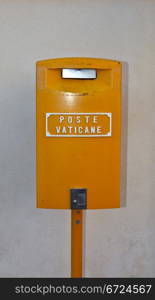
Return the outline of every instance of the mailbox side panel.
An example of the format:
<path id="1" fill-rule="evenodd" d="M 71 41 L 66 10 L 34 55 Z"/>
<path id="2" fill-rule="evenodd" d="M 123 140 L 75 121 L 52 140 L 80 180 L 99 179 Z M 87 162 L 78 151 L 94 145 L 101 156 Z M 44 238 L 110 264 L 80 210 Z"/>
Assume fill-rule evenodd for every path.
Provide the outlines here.
<path id="1" fill-rule="evenodd" d="M 37 66 L 37 102 L 36 109 L 37 119 L 36 123 L 37 131 L 37 208 L 44 208 L 67 209 L 71 208 L 70 201 L 70 189 L 79 188 L 87 189 L 87 209 L 92 209 L 115 208 L 120 207 L 120 171 L 121 149 L 121 63 L 108 60 L 97 59 L 75 58 L 76 59 L 52 60 L 39 62 Z M 54 122 L 53 112 L 57 115 L 61 114 L 65 118 L 63 122 L 66 126 L 66 116 L 82 116 L 79 114 L 92 115 L 109 113 L 111 117 L 111 134 L 106 136 L 86 137 L 82 136 L 78 137 L 67 136 L 63 137 L 57 136 L 47 135 L 47 114 L 51 114 L 48 122 Z M 73 80 L 61 78 L 61 69 L 66 67 L 75 68 L 97 68 L 98 76 L 97 80 Z M 81 122 L 83 127 L 85 126 L 83 118 Z"/>

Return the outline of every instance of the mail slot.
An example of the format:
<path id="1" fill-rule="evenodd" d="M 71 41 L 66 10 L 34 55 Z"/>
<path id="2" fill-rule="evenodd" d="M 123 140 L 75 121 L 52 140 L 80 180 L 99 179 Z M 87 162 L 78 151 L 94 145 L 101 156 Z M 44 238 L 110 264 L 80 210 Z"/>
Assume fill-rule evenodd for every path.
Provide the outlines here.
<path id="1" fill-rule="evenodd" d="M 37 208 L 60 209 L 94 209 L 115 208 L 120 207 L 121 175 L 121 82 L 121 63 L 117 61 L 93 58 L 62 58 L 58 59 L 45 60 L 37 62 L 37 75 L 36 126 L 37 132 L 36 136 L 37 152 Z"/>

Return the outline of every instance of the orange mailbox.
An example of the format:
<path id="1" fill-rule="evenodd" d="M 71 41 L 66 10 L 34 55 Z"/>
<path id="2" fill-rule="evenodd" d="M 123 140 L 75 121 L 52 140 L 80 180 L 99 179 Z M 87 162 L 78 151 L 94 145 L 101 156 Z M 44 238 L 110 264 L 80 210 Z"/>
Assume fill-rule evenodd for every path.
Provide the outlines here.
<path id="1" fill-rule="evenodd" d="M 44 60 L 37 63 L 37 208 L 62 209 L 79 208 L 94 209 L 115 208 L 120 207 L 120 174 L 121 140 L 121 66 L 120 62 L 110 60 L 89 58 L 64 58 L 60 59 Z"/>
<path id="2" fill-rule="evenodd" d="M 71 277 L 82 277 L 83 255 L 83 210 L 88 209 L 96 209 L 115 208 L 120 207 L 120 190 L 121 186 L 120 173 L 121 151 L 121 66 L 120 62 L 102 59 L 82 58 L 64 58 L 60 59 L 44 60 L 37 63 L 37 208 L 60 209 L 71 209 L 72 230 L 71 231 Z"/>

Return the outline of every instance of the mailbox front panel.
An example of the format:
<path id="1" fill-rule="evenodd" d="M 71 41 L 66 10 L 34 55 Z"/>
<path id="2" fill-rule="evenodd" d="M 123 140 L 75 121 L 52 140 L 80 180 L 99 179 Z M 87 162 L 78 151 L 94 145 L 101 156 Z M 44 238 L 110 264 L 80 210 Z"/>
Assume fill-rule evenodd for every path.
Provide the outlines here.
<path id="1" fill-rule="evenodd" d="M 36 128 L 37 126 L 37 208 L 71 209 L 71 203 L 71 190 L 81 189 L 81 191 L 86 191 L 87 196 L 84 207 L 88 209 L 92 209 L 115 208 L 120 207 L 120 172 L 121 150 L 121 66 L 120 62 L 102 59 L 80 58 L 65 58 L 61 59 L 57 59 L 41 61 L 37 63 L 37 103 L 36 107 L 37 119 Z"/>

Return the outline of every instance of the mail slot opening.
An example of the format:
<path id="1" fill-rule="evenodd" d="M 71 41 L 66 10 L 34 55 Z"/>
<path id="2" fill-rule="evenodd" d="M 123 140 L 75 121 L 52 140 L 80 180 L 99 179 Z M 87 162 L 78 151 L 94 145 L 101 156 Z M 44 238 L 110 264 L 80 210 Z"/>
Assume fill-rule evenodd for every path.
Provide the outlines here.
<path id="1" fill-rule="evenodd" d="M 97 77 L 97 73 L 95 69 L 77 69 L 65 68 L 61 70 L 61 77 L 64 79 L 88 79 L 86 80 L 96 79 Z"/>
<path id="2" fill-rule="evenodd" d="M 45 86 L 52 91 L 53 90 L 72 93 L 84 93 L 99 92 L 112 88 L 113 82 L 113 73 L 111 69 L 110 68 L 104 69 L 98 69 L 100 68 L 92 69 L 86 69 L 82 68 L 78 69 L 68 68 L 48 68 L 46 71 L 45 82 Z"/>

